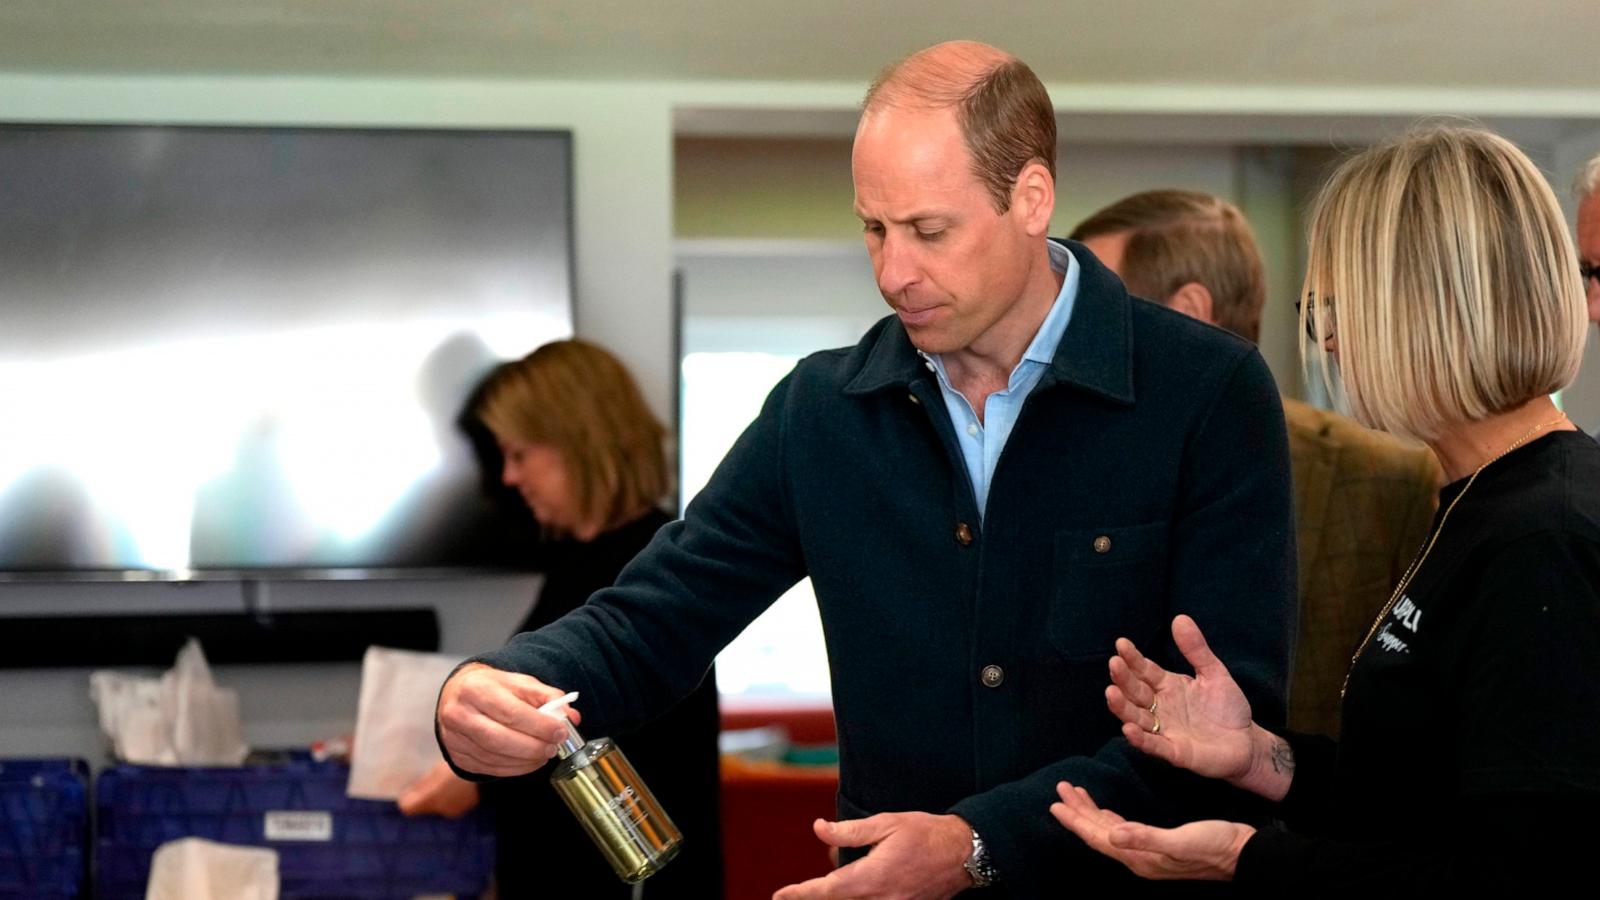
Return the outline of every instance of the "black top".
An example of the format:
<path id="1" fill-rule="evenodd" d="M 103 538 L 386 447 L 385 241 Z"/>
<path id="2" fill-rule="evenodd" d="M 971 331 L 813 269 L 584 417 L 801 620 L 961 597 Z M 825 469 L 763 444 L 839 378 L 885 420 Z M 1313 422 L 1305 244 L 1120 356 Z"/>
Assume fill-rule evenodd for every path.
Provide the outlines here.
<path id="1" fill-rule="evenodd" d="M 713 670 L 690 695 L 664 715 L 634 731 L 610 735 L 584 733 L 585 738 L 613 737 L 686 838 L 680 855 L 645 883 L 646 898 L 712 898 L 721 896 L 722 872 L 717 744 L 719 726 L 716 684 Z M 559 883 L 563 893 L 586 898 L 630 898 L 632 889 L 620 881 L 549 784 L 550 766 L 521 778 L 481 784 L 484 799 L 496 807 L 499 845 L 497 867 L 499 896 L 508 900 L 548 895 Z M 560 541 L 546 555 L 549 563 L 539 599 L 518 631 L 538 629 L 584 603 L 596 591 L 612 584 L 622 569 L 670 518 L 656 509 L 641 518 L 588 542 Z"/>
<path id="2" fill-rule="evenodd" d="M 1247 843 L 1236 871 L 1240 883 L 1325 889 L 1333 885 L 1474 887 L 1492 893 L 1524 892 L 1541 880 L 1565 884 L 1588 857 L 1600 812 L 1600 445 L 1581 432 L 1557 432 L 1532 442 L 1486 467 L 1468 489 L 1466 478 L 1444 487 L 1434 525 L 1439 535 L 1420 570 L 1385 618 L 1353 669 L 1344 704 L 1341 742 L 1291 736 L 1299 767 L 1281 812 L 1302 834 L 1264 830 Z"/>

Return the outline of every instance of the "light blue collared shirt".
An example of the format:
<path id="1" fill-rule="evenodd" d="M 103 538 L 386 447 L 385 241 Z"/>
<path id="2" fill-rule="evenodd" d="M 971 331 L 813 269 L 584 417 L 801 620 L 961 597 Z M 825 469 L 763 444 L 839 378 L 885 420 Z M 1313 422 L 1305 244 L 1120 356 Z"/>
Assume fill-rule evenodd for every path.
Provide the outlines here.
<path id="1" fill-rule="evenodd" d="M 989 487 L 999 459 L 1026 399 L 1052 361 L 1070 320 L 1078 292 L 1080 267 L 1068 249 L 1053 242 L 1047 242 L 1052 270 L 1065 274 L 1061 288 L 1048 314 L 1017 365 L 1010 374 L 1007 387 L 988 396 L 984 403 L 984 414 L 981 421 L 966 398 L 951 386 L 944 364 L 938 355 L 922 354 L 935 373 L 964 458 L 980 516 L 984 515 Z"/>

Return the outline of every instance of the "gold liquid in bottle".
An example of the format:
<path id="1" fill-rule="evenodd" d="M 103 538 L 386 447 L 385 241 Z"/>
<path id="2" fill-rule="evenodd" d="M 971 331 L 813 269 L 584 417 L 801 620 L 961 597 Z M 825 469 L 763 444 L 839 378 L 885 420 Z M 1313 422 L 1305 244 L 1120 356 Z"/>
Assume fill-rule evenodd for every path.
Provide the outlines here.
<path id="1" fill-rule="evenodd" d="M 607 737 L 586 743 L 569 724 L 569 738 L 557 747 L 562 759 L 551 775 L 552 785 L 624 883 L 638 883 L 658 871 L 679 853 L 683 837 L 618 746 Z"/>

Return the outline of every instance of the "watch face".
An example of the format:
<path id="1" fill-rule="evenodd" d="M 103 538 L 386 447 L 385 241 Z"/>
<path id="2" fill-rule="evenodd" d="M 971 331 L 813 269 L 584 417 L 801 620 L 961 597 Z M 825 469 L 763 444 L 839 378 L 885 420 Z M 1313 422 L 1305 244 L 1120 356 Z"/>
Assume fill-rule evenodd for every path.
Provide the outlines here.
<path id="1" fill-rule="evenodd" d="M 987 887 L 993 882 L 995 871 L 989 859 L 986 846 L 979 835 L 974 831 L 972 837 L 972 851 L 968 858 L 963 864 L 964 868 L 972 879 L 975 887 Z"/>

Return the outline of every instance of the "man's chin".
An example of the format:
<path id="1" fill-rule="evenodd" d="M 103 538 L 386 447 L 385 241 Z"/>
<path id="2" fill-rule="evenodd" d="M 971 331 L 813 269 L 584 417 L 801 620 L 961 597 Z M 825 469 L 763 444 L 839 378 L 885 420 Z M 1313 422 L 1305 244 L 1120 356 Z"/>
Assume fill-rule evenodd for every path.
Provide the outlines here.
<path id="1" fill-rule="evenodd" d="M 910 341 L 917 350 L 930 355 L 935 355 L 953 352 L 963 348 L 947 334 L 937 329 L 906 326 L 902 323 Z"/>

